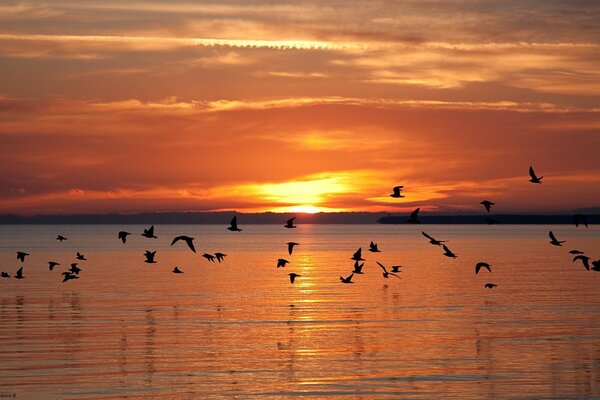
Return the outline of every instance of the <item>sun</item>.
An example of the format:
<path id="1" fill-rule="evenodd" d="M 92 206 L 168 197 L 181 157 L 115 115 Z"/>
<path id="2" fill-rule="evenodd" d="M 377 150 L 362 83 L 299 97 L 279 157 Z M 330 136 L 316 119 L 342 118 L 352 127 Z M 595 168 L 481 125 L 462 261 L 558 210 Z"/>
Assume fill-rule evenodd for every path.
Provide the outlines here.
<path id="1" fill-rule="evenodd" d="M 288 209 L 288 212 L 297 213 L 304 213 L 313 214 L 318 213 L 324 211 L 320 208 L 315 206 L 309 205 L 302 205 L 298 206 L 293 206 Z"/>

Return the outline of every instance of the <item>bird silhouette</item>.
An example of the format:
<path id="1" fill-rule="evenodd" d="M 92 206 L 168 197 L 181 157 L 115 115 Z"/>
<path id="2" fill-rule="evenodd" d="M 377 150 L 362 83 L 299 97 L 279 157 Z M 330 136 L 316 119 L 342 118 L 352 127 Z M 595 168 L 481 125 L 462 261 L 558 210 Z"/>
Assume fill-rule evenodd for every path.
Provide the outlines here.
<path id="1" fill-rule="evenodd" d="M 486 283 L 484 286 L 485 288 L 492 289 L 498 286 L 499 285 L 497 285 L 493 283 Z"/>
<path id="2" fill-rule="evenodd" d="M 404 198 L 405 196 L 401 194 L 401 192 L 404 187 L 405 186 L 396 186 L 394 187 L 393 188 L 393 192 L 394 193 L 390 194 L 390 197 L 397 198 Z"/>
<path id="3" fill-rule="evenodd" d="M 289 255 L 291 255 L 293 251 L 294 246 L 300 245 L 298 244 L 300 243 L 292 242 L 287 242 L 288 247 L 288 251 Z"/>
<path id="4" fill-rule="evenodd" d="M 126 243 L 127 237 L 127 236 L 131 234 L 131 233 L 124 231 L 120 231 L 118 234 L 118 239 L 119 239 L 123 242 L 121 243 Z"/>
<path id="5" fill-rule="evenodd" d="M 442 245 L 444 250 L 444 254 L 443 255 L 450 258 L 454 258 L 458 257 L 445 245 Z"/>
<path id="6" fill-rule="evenodd" d="M 353 273 L 359 274 L 363 274 L 362 270 L 364 266 L 364 263 L 359 264 L 359 262 L 355 260 Z"/>
<path id="7" fill-rule="evenodd" d="M 366 260 L 361 257 L 362 250 L 361 246 L 353 255 L 351 259 L 357 261 L 364 261 Z"/>
<path id="8" fill-rule="evenodd" d="M 61 235 L 58 235 L 56 239 L 57 240 L 61 242 L 65 240 L 67 240 L 67 238 Z"/>
<path id="9" fill-rule="evenodd" d="M 285 259 L 279 258 L 277 262 L 277 268 L 284 267 L 285 267 L 288 262 L 289 264 L 289 261 Z"/>
<path id="10" fill-rule="evenodd" d="M 196 253 L 196 251 L 193 242 L 194 238 L 188 236 L 183 235 L 175 237 L 171 243 L 171 246 L 180 240 L 181 240 L 185 241 L 190 249 L 195 253 Z"/>
<path id="11" fill-rule="evenodd" d="M 376 263 L 382 268 L 383 272 L 383 277 L 387 279 L 389 276 L 390 275 L 397 277 L 398 279 L 402 279 L 399 276 L 394 273 L 390 272 L 388 272 L 385 266 L 379 262 Z"/>
<path id="12" fill-rule="evenodd" d="M 25 257 L 29 255 L 30 254 L 20 251 L 19 250 L 16 254 L 16 258 L 22 262 L 24 262 Z"/>
<path id="13" fill-rule="evenodd" d="M 422 235 L 429 239 L 430 240 L 429 243 L 440 246 L 447 241 L 443 241 L 437 240 L 433 237 L 422 231 Z"/>
<path id="14" fill-rule="evenodd" d="M 531 176 L 530 182 L 539 184 L 543 183 L 541 181 L 543 177 L 544 176 L 542 176 L 538 178 L 536 175 L 532 166 L 529 167 L 529 172 L 530 178 Z"/>
<path id="15" fill-rule="evenodd" d="M 146 250 L 144 254 L 144 255 L 146 258 L 145 263 L 156 263 L 156 261 L 154 260 L 156 253 L 156 251 L 151 252 L 147 250 Z"/>
<path id="16" fill-rule="evenodd" d="M 84 255 L 78 252 L 77 251 L 76 258 L 77 260 L 81 260 L 85 261 L 87 260 Z"/>
<path id="17" fill-rule="evenodd" d="M 419 224 L 420 222 L 418 219 L 418 215 L 420 211 L 420 208 L 417 208 L 412 212 L 407 221 L 410 223 L 415 224 Z"/>
<path id="18" fill-rule="evenodd" d="M 294 284 L 294 282 L 297 277 L 301 277 L 301 275 L 294 273 L 289 273 L 288 276 L 289 274 L 291 284 Z"/>
<path id="19" fill-rule="evenodd" d="M 141 235 L 147 238 L 156 238 L 158 237 L 154 235 L 154 225 L 151 225 L 151 227 L 147 229 L 144 229 L 144 231 Z"/>
<path id="20" fill-rule="evenodd" d="M 558 241 L 552 231 L 549 231 L 549 236 L 551 240 L 549 243 L 555 246 L 562 246 L 562 243 L 566 242 L 564 241 Z"/>
<path id="21" fill-rule="evenodd" d="M 492 202 L 487 200 L 485 200 L 480 203 L 481 204 L 484 206 L 488 213 L 492 212 L 491 211 L 491 206 L 496 204 Z"/>
<path id="22" fill-rule="evenodd" d="M 481 268 L 486 268 L 489 272 L 493 272 L 491 270 L 491 265 L 485 262 L 478 262 L 475 267 L 475 272 L 477 275 Z"/>
<path id="23" fill-rule="evenodd" d="M 296 228 L 295 224 L 294 226 L 293 224 L 296 217 L 290 218 L 292 219 L 287 220 L 286 225 L 283 226 L 286 228 Z"/>
<path id="24" fill-rule="evenodd" d="M 81 273 L 81 269 L 79 268 L 77 263 L 72 263 L 69 272 L 78 275 L 80 271 Z"/>
<path id="25" fill-rule="evenodd" d="M 576 214 L 574 215 L 573 216 L 573 220 L 576 227 L 580 226 L 579 225 L 579 224 L 583 224 L 587 229 L 588 227 L 588 225 L 587 216 L 582 214 Z"/>
<path id="26" fill-rule="evenodd" d="M 201 256 L 205 258 L 210 262 L 213 262 L 214 264 L 215 256 L 212 256 L 214 255 L 207 253 L 205 253 Z"/>
<path id="27" fill-rule="evenodd" d="M 184 272 L 182 271 L 176 266 L 175 266 L 172 272 L 175 273 L 180 274 Z"/>
<path id="28" fill-rule="evenodd" d="M 584 254 L 584 252 L 579 250 L 573 250 L 569 251 L 570 254 L 574 254 L 576 255 L 580 254 Z"/>
<path id="29" fill-rule="evenodd" d="M 69 280 L 75 279 L 79 279 L 79 277 L 71 272 L 67 271 L 62 273 L 63 277 L 63 283 L 68 281 Z"/>
<path id="30" fill-rule="evenodd" d="M 345 284 L 350 284 L 355 283 L 351 281 L 352 277 L 353 277 L 354 273 L 352 273 L 347 277 L 345 278 L 340 276 L 340 281 Z"/>
<path id="31" fill-rule="evenodd" d="M 25 277 L 23 275 L 23 267 L 20 267 L 17 271 L 15 276 L 13 276 L 17 279 L 24 279 Z"/>
<path id="32" fill-rule="evenodd" d="M 51 262 L 48 262 L 49 271 L 51 271 L 57 266 L 61 264 L 53 261 L 49 261 Z"/>
<path id="33" fill-rule="evenodd" d="M 234 216 L 231 221 L 229 227 L 227 227 L 228 230 L 233 231 L 241 232 L 242 230 L 243 229 L 239 229 L 237 223 L 237 216 Z"/>
<path id="34" fill-rule="evenodd" d="M 0 277 L 3 278 L 10 278 L 10 276 L 7 272 L 3 271 L 0 273 Z"/>
<path id="35" fill-rule="evenodd" d="M 396 273 L 397 272 L 403 272 L 401 271 L 400 271 L 401 265 L 394 265 L 396 266 L 391 266 L 392 270 L 392 272 Z"/>
<path id="36" fill-rule="evenodd" d="M 227 256 L 226 254 L 218 252 L 216 252 L 215 255 L 216 258 L 219 263 L 221 263 L 221 261 L 223 261 L 225 256 Z"/>
<path id="37" fill-rule="evenodd" d="M 578 260 L 581 260 L 583 265 L 588 271 L 590 270 L 590 266 L 589 263 L 590 257 L 583 255 L 578 255 L 574 257 L 572 261 L 574 262 Z"/>
<path id="38" fill-rule="evenodd" d="M 371 241 L 369 247 L 369 251 L 372 252 L 382 252 L 378 249 L 378 245 Z"/>

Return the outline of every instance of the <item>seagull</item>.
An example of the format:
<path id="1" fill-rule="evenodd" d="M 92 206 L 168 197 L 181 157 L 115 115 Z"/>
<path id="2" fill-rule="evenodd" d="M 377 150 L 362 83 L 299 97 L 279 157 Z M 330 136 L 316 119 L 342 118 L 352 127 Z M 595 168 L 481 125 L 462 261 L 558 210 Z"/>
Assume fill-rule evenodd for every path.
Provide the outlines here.
<path id="1" fill-rule="evenodd" d="M 286 228 L 296 228 L 295 224 L 294 226 L 293 224 L 296 217 L 290 218 L 292 219 L 287 220 L 286 225 L 283 226 Z"/>
<path id="2" fill-rule="evenodd" d="M 144 231 L 141 235 L 147 238 L 156 238 L 158 237 L 154 235 L 154 225 L 151 225 L 151 227 L 147 229 L 144 229 Z"/>
<path id="3" fill-rule="evenodd" d="M 359 274 L 363 274 L 362 269 L 364 267 L 364 263 L 359 264 L 358 261 L 355 261 L 353 273 Z"/>
<path id="4" fill-rule="evenodd" d="M 485 200 L 480 203 L 481 204 L 484 206 L 488 213 L 492 212 L 491 211 L 491 206 L 496 204 L 492 202 L 487 200 Z"/>
<path id="5" fill-rule="evenodd" d="M 489 272 L 493 272 L 491 270 L 491 265 L 485 262 L 478 262 L 475 267 L 475 273 L 478 274 L 478 273 L 481 268 L 486 268 Z"/>
<path id="6" fill-rule="evenodd" d="M 397 277 L 398 279 L 402 279 L 399 276 L 394 273 L 389 272 L 387 271 L 385 266 L 382 264 L 378 262 L 376 263 L 382 268 L 384 272 L 383 273 L 383 277 L 387 279 L 389 275 L 391 275 Z"/>
<path id="7" fill-rule="evenodd" d="M 497 285 L 493 283 L 486 283 L 484 286 L 485 288 L 492 289 L 498 286 L 499 285 Z"/>
<path id="8" fill-rule="evenodd" d="M 209 261 L 214 263 L 215 256 L 212 255 L 207 253 L 205 253 L 201 256 L 207 259 Z"/>
<path id="9" fill-rule="evenodd" d="M 352 278 L 354 274 L 353 272 L 352 274 L 345 278 L 344 278 L 340 276 L 340 281 L 345 284 L 348 284 L 355 283 L 351 281 Z"/>
<path id="10" fill-rule="evenodd" d="M 61 235 L 58 235 L 56 239 L 57 240 L 61 242 L 65 240 L 67 240 L 67 238 Z"/>
<path id="11" fill-rule="evenodd" d="M 194 238 L 182 235 L 174 238 L 171 244 L 171 246 L 177 242 L 177 241 L 181 240 L 185 241 L 190 249 L 195 253 L 196 253 L 196 251 L 193 242 Z"/>
<path id="12" fill-rule="evenodd" d="M 180 274 L 184 272 L 180 270 L 178 270 L 180 269 L 176 266 L 175 266 L 172 272 L 175 273 Z"/>
<path id="13" fill-rule="evenodd" d="M 350 259 L 357 261 L 364 261 L 366 260 L 361 257 L 362 248 L 360 248 L 352 255 L 354 256 Z"/>
<path id="14" fill-rule="evenodd" d="M 218 262 L 221 263 L 226 255 L 226 254 L 218 252 L 214 254 L 216 255 L 215 256 Z"/>
<path id="15" fill-rule="evenodd" d="M 584 254 L 584 252 L 579 250 L 572 250 L 568 252 L 571 254 L 576 254 L 574 255 Z"/>
<path id="16" fill-rule="evenodd" d="M 600 258 L 599 260 L 593 261 L 592 260 L 592 265 L 591 270 L 596 271 L 600 271 Z"/>
<path id="17" fill-rule="evenodd" d="M 124 231 L 120 231 L 118 234 L 118 239 L 122 240 L 123 243 L 126 243 L 127 237 L 127 236 L 131 234 L 131 233 Z"/>
<path id="18" fill-rule="evenodd" d="M 448 257 L 450 258 L 454 258 L 458 257 L 445 245 L 442 245 L 445 252 L 443 255 Z"/>
<path id="19" fill-rule="evenodd" d="M 23 267 L 22 267 L 18 269 L 15 276 L 16 279 L 24 279 L 25 277 L 23 275 Z"/>
<path id="20" fill-rule="evenodd" d="M 431 244 L 440 246 L 447 241 L 441 241 L 437 240 L 423 231 L 422 230 L 422 235 L 429 239 Z"/>
<path id="21" fill-rule="evenodd" d="M 68 271 L 64 272 L 62 274 L 64 277 L 62 282 L 64 283 L 65 282 L 69 280 L 75 279 L 79 279 L 80 278 L 76 275 Z"/>
<path id="22" fill-rule="evenodd" d="M 539 177 L 539 178 L 536 176 L 532 166 L 529 167 L 529 172 L 530 178 L 531 176 L 530 182 L 539 184 L 543 183 L 541 181 L 543 177 L 544 176 Z"/>
<path id="23" fill-rule="evenodd" d="M 67 272 L 73 273 L 77 275 L 78 275 L 80 271 L 81 273 L 81 269 L 77 266 L 77 263 L 72 263 L 71 266 L 70 270 Z"/>
<path id="24" fill-rule="evenodd" d="M 400 271 L 401 265 L 398 265 L 390 267 L 392 268 L 392 272 L 396 273 L 397 272 L 403 272 L 401 271 Z"/>
<path id="25" fill-rule="evenodd" d="M 146 258 L 145 263 L 156 263 L 156 261 L 154 261 L 154 258 L 156 254 L 156 251 L 151 252 L 146 250 L 144 254 Z"/>
<path id="26" fill-rule="evenodd" d="M 24 262 L 25 257 L 29 255 L 30 254 L 23 252 L 19 251 L 15 254 L 17 254 L 17 256 L 16 258 L 22 262 Z"/>
<path id="27" fill-rule="evenodd" d="M 87 260 L 84 255 L 78 252 L 77 251 L 76 258 L 78 260 L 80 260 L 87 261 Z"/>
<path id="28" fill-rule="evenodd" d="M 409 223 L 416 224 L 420 223 L 420 221 L 418 221 L 418 214 L 420 210 L 420 208 L 416 208 L 411 214 L 408 220 L 407 220 Z"/>
<path id="29" fill-rule="evenodd" d="M 582 255 L 578 255 L 574 257 L 572 261 L 574 262 L 577 260 L 581 260 L 583 264 L 583 265 L 588 271 L 590 270 L 590 266 L 589 263 L 590 257 Z"/>
<path id="30" fill-rule="evenodd" d="M 588 227 L 587 216 L 582 214 L 577 214 L 573 215 L 573 220 L 576 227 L 580 226 L 579 225 L 579 224 L 583 224 L 587 229 Z"/>
<path id="31" fill-rule="evenodd" d="M 390 197 L 397 198 L 404 198 L 405 196 L 401 194 L 401 192 L 404 187 L 405 186 L 396 186 L 394 187 L 393 188 L 393 192 L 394 193 L 390 194 Z"/>
<path id="32" fill-rule="evenodd" d="M 55 268 L 54 267 L 59 265 L 61 264 L 53 261 L 49 261 L 51 262 L 48 262 L 49 271 L 51 271 Z"/>
<path id="33" fill-rule="evenodd" d="M 558 241 L 554 235 L 552 231 L 549 231 L 549 236 L 551 240 L 549 243 L 555 246 L 562 246 L 562 244 L 560 244 L 566 242 L 564 241 Z"/>
<path id="34" fill-rule="evenodd" d="M 289 264 L 289 261 L 285 259 L 280 258 L 277 262 L 277 268 L 284 267 L 285 267 L 288 262 Z"/>
<path id="35" fill-rule="evenodd" d="M 372 241 L 371 240 L 369 247 L 369 251 L 372 252 L 381 252 L 378 248 L 377 244 L 376 244 Z"/>
<path id="36" fill-rule="evenodd" d="M 294 273 L 289 273 L 290 281 L 293 285 L 294 284 L 295 278 L 300 277 L 301 275 Z"/>
<path id="37" fill-rule="evenodd" d="M 243 229 L 239 229 L 237 225 L 237 216 L 234 216 L 231 221 L 229 227 L 227 227 L 228 230 L 233 231 L 241 232 L 242 230 Z"/>
<path id="38" fill-rule="evenodd" d="M 0 277 L 5 278 L 10 278 L 10 276 L 7 272 L 3 271 L 0 273 Z"/>
<path id="39" fill-rule="evenodd" d="M 299 243 L 293 242 L 289 242 L 287 243 L 288 247 L 288 251 L 289 255 L 291 255 L 293 251 L 294 246 L 299 245 Z"/>

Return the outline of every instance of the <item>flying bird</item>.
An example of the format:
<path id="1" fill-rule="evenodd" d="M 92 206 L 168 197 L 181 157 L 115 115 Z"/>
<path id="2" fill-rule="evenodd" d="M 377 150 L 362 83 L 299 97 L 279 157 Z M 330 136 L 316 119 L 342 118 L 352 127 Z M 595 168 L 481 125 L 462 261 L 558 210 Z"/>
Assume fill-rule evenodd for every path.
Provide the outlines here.
<path id="1" fill-rule="evenodd" d="M 288 247 L 288 251 L 289 255 L 291 255 L 293 251 L 294 246 L 299 245 L 299 243 L 293 242 L 289 242 L 287 243 Z"/>
<path id="2" fill-rule="evenodd" d="M 243 229 L 239 229 L 237 223 L 237 216 L 234 216 L 231 221 L 229 227 L 227 227 L 228 230 L 233 231 L 241 232 L 242 230 Z"/>
<path id="3" fill-rule="evenodd" d="M 49 271 L 51 271 L 57 266 L 61 264 L 53 261 L 49 261 L 51 262 L 48 262 Z"/>
<path id="4" fill-rule="evenodd" d="M 579 224 L 583 224 L 587 229 L 588 227 L 587 216 L 582 214 L 577 214 L 573 215 L 573 220 L 576 227 L 580 226 L 579 225 Z"/>
<path id="5" fill-rule="evenodd" d="M 155 254 L 156 256 L 156 251 L 151 252 L 146 250 L 144 254 L 144 255 L 146 258 L 145 263 L 156 263 L 156 261 L 154 260 Z"/>
<path id="6" fill-rule="evenodd" d="M 383 269 L 383 277 L 387 279 L 389 275 L 391 275 L 397 277 L 398 279 L 402 279 L 399 276 L 394 273 L 390 272 L 388 272 L 385 266 L 379 262 L 376 263 Z"/>
<path id="7" fill-rule="evenodd" d="M 223 261 L 225 256 L 227 256 L 227 255 L 223 253 L 218 252 L 214 254 L 216 255 L 215 256 L 218 262 L 221 263 L 221 261 Z"/>
<path id="8" fill-rule="evenodd" d="M 57 240 L 61 242 L 65 240 L 67 240 L 67 238 L 61 235 L 58 235 L 56 239 Z"/>
<path id="9" fill-rule="evenodd" d="M 444 250 L 444 254 L 443 255 L 450 258 L 454 258 L 458 257 L 445 245 L 442 245 Z"/>
<path id="10" fill-rule="evenodd" d="M 215 256 L 212 255 L 208 253 L 205 253 L 201 256 L 205 258 L 210 262 L 213 262 L 214 264 Z"/>
<path id="11" fill-rule="evenodd" d="M 84 255 L 78 252 L 77 251 L 76 258 L 77 260 L 81 260 L 85 261 L 87 260 Z"/>
<path id="12" fill-rule="evenodd" d="M 419 221 L 418 220 L 418 215 L 420 211 L 420 208 L 418 208 L 414 210 L 409 217 L 408 222 L 414 224 L 418 224 L 421 222 Z"/>
<path id="13" fill-rule="evenodd" d="M 300 277 L 301 277 L 301 275 L 294 273 L 289 273 L 288 276 L 289 274 L 291 284 L 294 284 L 295 278 Z"/>
<path id="14" fill-rule="evenodd" d="M 493 283 L 486 283 L 484 286 L 485 288 L 492 289 L 498 286 L 499 285 L 497 285 Z"/>
<path id="15" fill-rule="evenodd" d="M 277 262 L 277 268 L 284 267 L 285 267 L 288 262 L 289 264 L 289 261 L 285 259 L 280 258 Z"/>
<path id="16" fill-rule="evenodd" d="M 488 213 L 492 212 L 491 211 L 491 206 L 496 204 L 492 202 L 487 200 L 485 200 L 480 203 L 481 204 L 484 206 Z"/>
<path id="17" fill-rule="evenodd" d="M 340 281 L 345 284 L 348 284 L 355 283 L 351 281 L 352 278 L 354 274 L 353 272 L 352 274 L 345 278 L 340 276 Z"/>
<path id="18" fill-rule="evenodd" d="M 147 229 L 144 229 L 144 231 L 141 235 L 147 238 L 156 238 L 158 237 L 154 235 L 154 225 L 151 225 L 151 227 Z"/>
<path id="19" fill-rule="evenodd" d="M 489 272 L 493 272 L 491 270 L 491 265 L 485 262 L 478 262 L 475 267 L 475 272 L 477 275 L 481 268 L 486 268 Z"/>
<path id="20" fill-rule="evenodd" d="M 574 255 L 584 254 L 584 252 L 579 250 L 572 250 L 568 252 L 571 254 L 576 254 Z"/>
<path id="21" fill-rule="evenodd" d="M 16 258 L 22 262 L 24 262 L 25 257 L 29 255 L 29 254 L 24 252 L 18 251 L 16 254 Z"/>
<path id="22" fill-rule="evenodd" d="M 23 267 L 20 267 L 17 271 L 15 276 L 13 276 L 17 279 L 24 279 L 25 277 L 23 275 Z"/>
<path id="23" fill-rule="evenodd" d="M 574 257 L 572 261 L 574 262 L 578 260 L 581 260 L 583 265 L 588 271 L 590 270 L 590 266 L 589 263 L 590 257 L 582 255 L 578 255 Z"/>
<path id="24" fill-rule="evenodd" d="M 392 272 L 396 273 L 397 272 L 403 272 L 401 271 L 400 271 L 401 265 L 396 265 L 391 267 L 392 268 Z"/>
<path id="25" fill-rule="evenodd" d="M 193 242 L 194 238 L 188 236 L 182 235 L 174 238 L 171 244 L 171 246 L 177 242 L 177 241 L 181 240 L 185 241 L 190 249 L 195 253 L 196 253 L 196 251 Z"/>
<path id="26" fill-rule="evenodd" d="M 78 264 L 76 263 L 72 263 L 71 266 L 70 270 L 68 272 L 78 275 L 81 270 L 78 266 Z"/>
<path id="27" fill-rule="evenodd" d="M 437 240 L 433 237 L 422 231 L 422 235 L 429 239 L 430 240 L 429 243 L 440 246 L 447 241 L 443 241 Z"/>
<path id="28" fill-rule="evenodd" d="M 378 249 L 378 245 L 371 241 L 369 247 L 369 251 L 372 252 L 382 252 Z"/>
<path id="29" fill-rule="evenodd" d="M 68 271 L 62 273 L 63 277 L 63 283 L 69 281 L 67 280 L 78 279 L 80 278 L 76 275 Z"/>
<path id="30" fill-rule="evenodd" d="M 172 272 L 175 273 L 180 274 L 184 272 L 182 271 L 176 266 L 175 266 Z"/>
<path id="31" fill-rule="evenodd" d="M 551 240 L 549 243 L 555 246 L 562 246 L 562 243 L 566 242 L 564 241 L 558 241 L 554 235 L 552 231 L 549 231 L 549 236 Z"/>
<path id="32" fill-rule="evenodd" d="M 293 224 L 296 217 L 290 218 L 292 219 L 287 220 L 286 225 L 283 226 L 286 228 L 296 228 L 295 224 L 294 226 Z"/>
<path id="33" fill-rule="evenodd" d="M 361 257 L 362 250 L 361 246 L 353 255 L 351 259 L 357 261 L 364 261 L 366 260 Z"/>
<path id="34" fill-rule="evenodd" d="M 124 231 L 120 231 L 118 234 L 118 239 L 119 239 L 124 243 L 126 243 L 127 237 L 127 236 L 131 234 L 131 233 Z"/>
<path id="35" fill-rule="evenodd" d="M 393 188 L 393 192 L 394 193 L 390 194 L 390 197 L 397 198 L 404 198 L 405 196 L 401 194 L 401 192 L 404 187 L 405 186 L 396 186 L 394 187 Z"/>
<path id="36" fill-rule="evenodd" d="M 362 270 L 364 266 L 364 263 L 359 264 L 359 262 L 357 261 L 355 261 L 353 273 L 359 274 L 363 274 Z"/>
<path id="37" fill-rule="evenodd" d="M 7 272 L 3 271 L 0 273 L 0 277 L 5 278 L 10 278 L 10 276 Z"/>
<path id="38" fill-rule="evenodd" d="M 530 182 L 539 184 L 543 183 L 541 181 L 543 177 L 544 176 L 542 176 L 538 178 L 535 173 L 532 166 L 529 167 L 529 172 L 530 178 L 531 176 Z"/>

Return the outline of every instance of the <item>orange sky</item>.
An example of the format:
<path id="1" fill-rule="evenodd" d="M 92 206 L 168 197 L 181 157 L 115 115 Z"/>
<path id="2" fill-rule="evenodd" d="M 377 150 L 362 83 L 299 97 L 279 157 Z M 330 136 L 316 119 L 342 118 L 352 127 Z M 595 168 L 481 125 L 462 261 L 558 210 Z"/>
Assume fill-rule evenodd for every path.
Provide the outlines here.
<path id="1" fill-rule="evenodd" d="M 600 42 L 600 5 L 593 2 L 535 1 L 337 1 L 308 3 L 251 1 L 187 2 L 157 1 L 52 1 L 3 1 L 0 14 L 0 213 L 20 214 L 199 210 L 280 211 L 358 210 L 399 212 L 419 208 L 442 212 L 482 212 L 481 199 L 496 201 L 495 212 L 553 212 L 600 206 Z M 544 177 L 543 185 L 531 185 L 527 172 L 530 164 Z M 405 199 L 390 199 L 391 186 L 405 185 Z"/>

